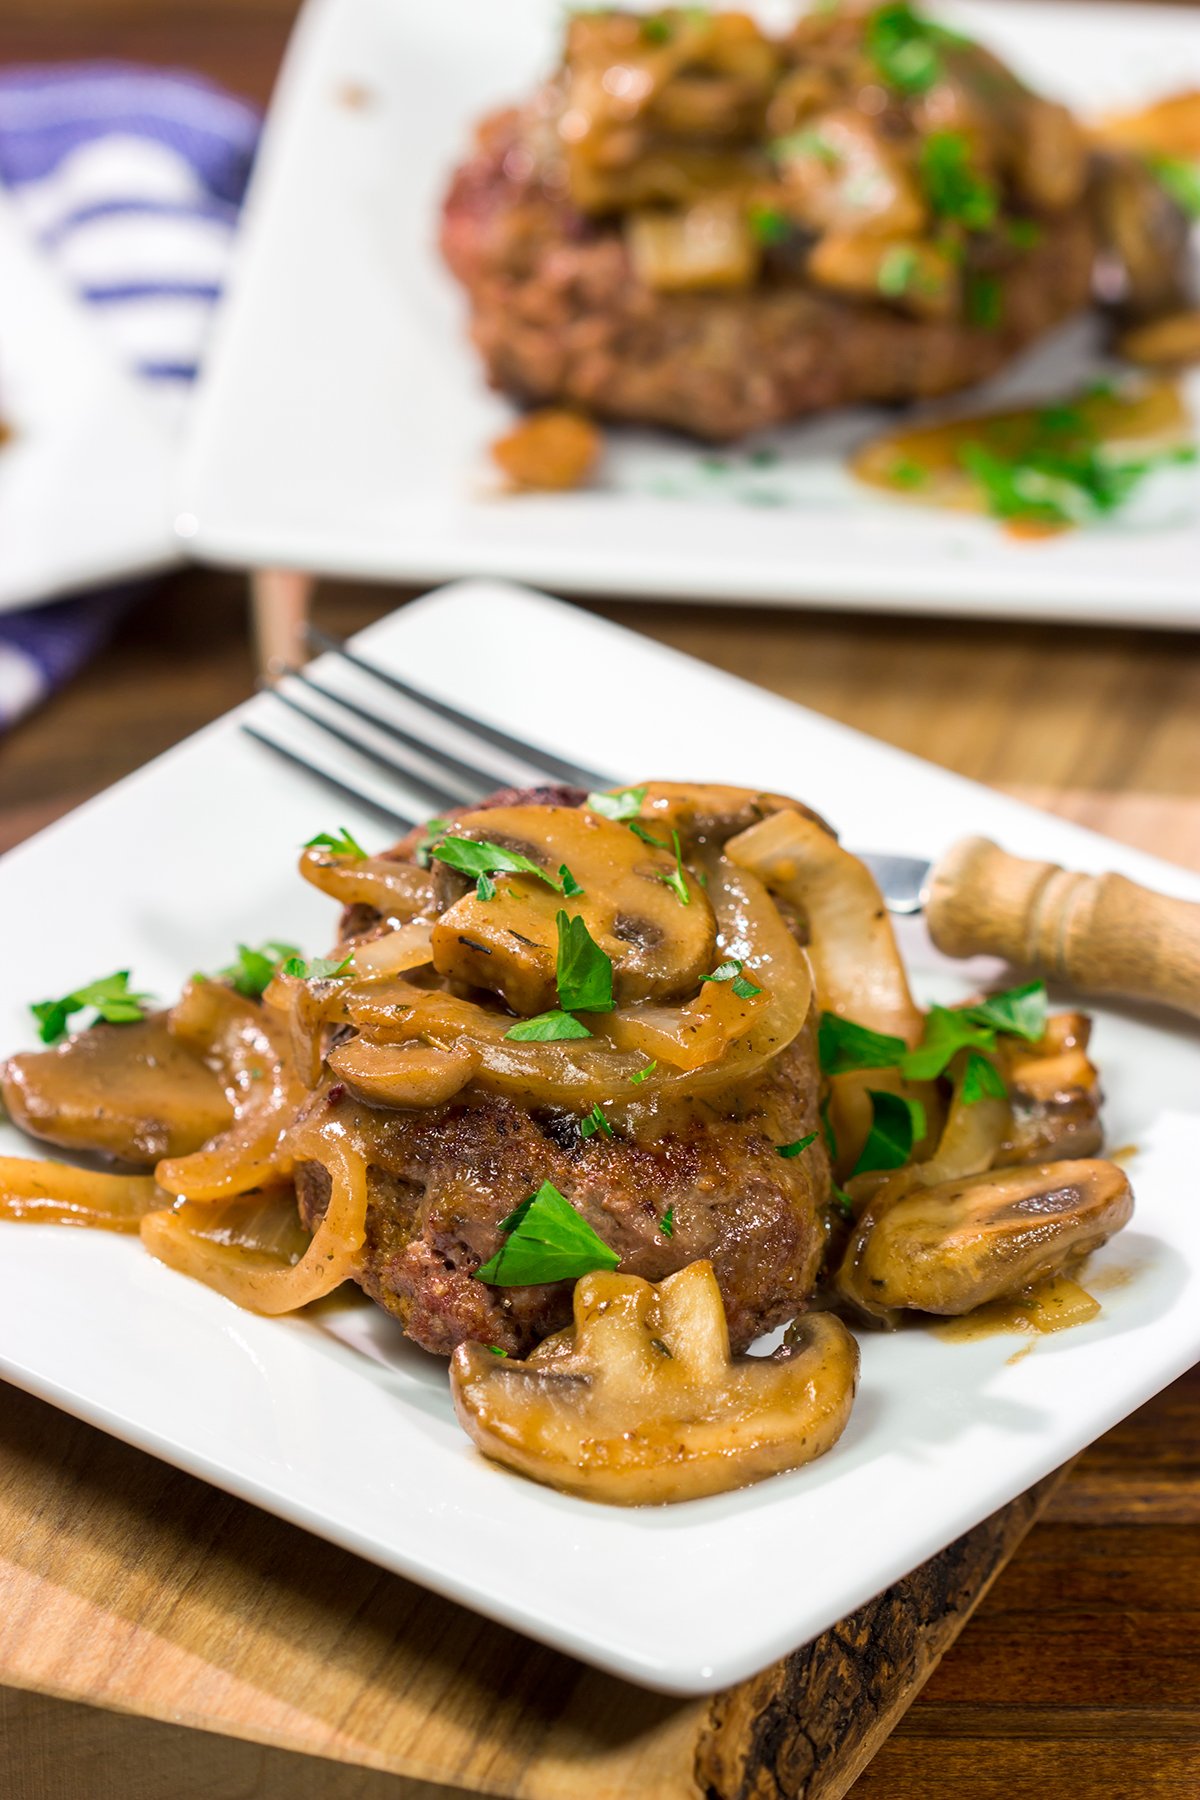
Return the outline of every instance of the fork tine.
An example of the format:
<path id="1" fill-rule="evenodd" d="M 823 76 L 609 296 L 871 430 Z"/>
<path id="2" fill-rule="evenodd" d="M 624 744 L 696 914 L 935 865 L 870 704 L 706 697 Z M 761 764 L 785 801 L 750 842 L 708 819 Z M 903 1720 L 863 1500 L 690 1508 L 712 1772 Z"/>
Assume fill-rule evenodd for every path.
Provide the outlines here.
<path id="1" fill-rule="evenodd" d="M 385 753 L 300 703 L 297 699 L 277 686 L 268 686 L 263 690 L 282 705 L 360 756 L 423 794 L 437 811 L 455 807 L 478 798 L 478 794 L 441 785 L 409 763 Z"/>
<path id="2" fill-rule="evenodd" d="M 293 680 L 418 754 L 467 784 L 484 792 L 507 783 L 507 776 L 466 761 L 437 746 L 432 745 L 389 719 L 315 680 L 304 671 L 289 666 L 283 672 Z"/>
<path id="3" fill-rule="evenodd" d="M 243 733 L 269 749 L 282 759 L 306 772 L 358 806 L 374 812 L 388 824 L 406 832 L 414 828 L 416 823 L 398 810 L 383 803 L 335 776 L 326 769 L 309 760 L 298 752 L 272 738 L 244 720 L 240 725 Z"/>
<path id="4" fill-rule="evenodd" d="M 611 777 L 559 756 L 538 745 L 531 744 L 485 722 L 474 718 L 448 703 L 437 699 L 368 659 L 341 641 L 310 624 L 306 631 L 311 646 L 339 657 L 429 711 L 513 756 L 570 785 L 592 790 L 610 785 Z"/>

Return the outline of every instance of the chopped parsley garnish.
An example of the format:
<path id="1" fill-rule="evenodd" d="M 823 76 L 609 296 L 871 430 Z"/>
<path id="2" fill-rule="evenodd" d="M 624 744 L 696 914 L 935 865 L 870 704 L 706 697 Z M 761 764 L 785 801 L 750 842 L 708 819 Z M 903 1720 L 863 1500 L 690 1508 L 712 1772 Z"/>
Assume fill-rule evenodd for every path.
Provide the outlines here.
<path id="1" fill-rule="evenodd" d="M 924 1109 L 920 1102 L 887 1091 L 867 1090 L 873 1111 L 872 1124 L 851 1176 L 902 1167 L 910 1158 L 915 1144 L 925 1135 L 926 1125 Z"/>
<path id="2" fill-rule="evenodd" d="M 875 9 L 868 19 L 864 41 L 867 54 L 884 82 L 904 96 L 918 96 L 928 92 L 944 74 L 941 47 L 967 42 L 960 35 L 921 17 L 911 6 L 900 1 Z"/>
<path id="3" fill-rule="evenodd" d="M 679 834 L 678 830 L 673 830 L 671 835 L 675 858 L 675 870 L 670 874 L 658 876 L 672 891 L 681 905 L 690 905 L 690 895 L 684 875 Z"/>
<path id="4" fill-rule="evenodd" d="M 621 1258 L 568 1203 L 553 1183 L 547 1180 L 500 1225 L 506 1239 L 497 1253 L 477 1271 L 475 1279 L 496 1286 L 526 1286 L 561 1280 L 572 1280 L 596 1270 L 613 1270 Z"/>
<path id="5" fill-rule="evenodd" d="M 857 1070 L 896 1066 L 908 1047 L 902 1038 L 877 1032 L 834 1014 L 824 1012 L 819 1022 L 818 1047 L 820 1066 L 824 1074 L 835 1075 Z"/>
<path id="6" fill-rule="evenodd" d="M 306 842 L 305 848 L 324 847 L 336 855 L 349 856 L 359 860 L 365 859 L 368 853 L 344 825 L 337 834 L 321 833 Z"/>
<path id="7" fill-rule="evenodd" d="M 271 940 L 256 949 L 243 944 L 237 946 L 236 961 L 217 971 L 217 978 L 226 981 L 243 997 L 253 999 L 260 998 L 282 964 L 301 955 L 299 947 L 288 943 Z"/>
<path id="8" fill-rule="evenodd" d="M 1047 992 L 1043 981 L 1033 981 L 992 996 L 966 1009 L 970 1018 L 999 1032 L 1017 1036 L 1031 1043 L 1039 1041 L 1045 1034 L 1048 1012 Z"/>
<path id="9" fill-rule="evenodd" d="M 635 1085 L 640 1085 L 645 1082 L 657 1067 L 657 1059 L 652 1059 L 642 1068 L 631 1074 L 630 1081 Z"/>
<path id="10" fill-rule="evenodd" d="M 744 999 L 752 998 L 760 994 L 763 990 L 741 974 L 743 965 L 740 959 L 731 957 L 726 959 L 710 974 L 700 977 L 701 982 L 732 983 L 732 990 L 737 997 Z"/>
<path id="11" fill-rule="evenodd" d="M 348 955 L 340 961 L 317 957 L 308 962 L 298 956 L 290 957 L 282 963 L 280 970 L 282 974 L 306 980 L 324 980 L 341 976 L 351 968 L 352 956 Z"/>
<path id="12" fill-rule="evenodd" d="M 612 1128 L 602 1110 L 600 1103 L 596 1102 L 588 1113 L 580 1121 L 580 1136 L 586 1140 L 600 1133 L 611 1140 L 613 1136 Z"/>
<path id="13" fill-rule="evenodd" d="M 775 246 L 785 241 L 789 235 L 791 227 L 787 215 L 776 208 L 761 204 L 753 204 L 748 210 L 747 218 L 751 233 L 757 242 L 765 247 Z"/>
<path id="14" fill-rule="evenodd" d="M 855 1215 L 854 1205 L 849 1195 L 840 1187 L 835 1182 L 831 1182 L 831 1204 L 847 1222 L 853 1222 Z"/>
<path id="15" fill-rule="evenodd" d="M 47 1044 L 55 1043 L 66 1033 L 68 1019 L 74 1014 L 88 1008 L 94 1009 L 98 1020 L 113 1024 L 132 1023 L 144 1017 L 152 995 L 129 990 L 129 970 L 123 970 L 84 985 L 59 999 L 32 1004 L 30 1010 L 38 1022 L 41 1041 Z"/>
<path id="16" fill-rule="evenodd" d="M 569 1012 L 556 1009 L 517 1022 L 505 1034 L 506 1039 L 517 1041 L 555 1041 L 588 1038 L 593 1034 Z"/>
<path id="17" fill-rule="evenodd" d="M 967 278 L 965 290 L 965 303 L 968 322 L 983 329 L 994 330 L 1001 324 L 1003 313 L 1003 290 L 996 276 L 973 271 Z"/>
<path id="18" fill-rule="evenodd" d="M 556 981 L 560 1006 L 567 1011 L 608 1012 L 613 1010 L 613 967 L 611 959 L 594 941 L 583 919 L 560 910 L 557 915 L 558 945 Z"/>
<path id="19" fill-rule="evenodd" d="M 797 1157 L 817 1139 L 818 1133 L 813 1132 L 789 1144 L 777 1146 L 777 1154 L 786 1159 L 791 1159 Z"/>
<path id="20" fill-rule="evenodd" d="M 481 873 L 477 878 L 476 887 L 477 898 L 482 901 L 489 901 L 494 898 L 496 890 L 494 881 L 490 875 Z"/>
<path id="21" fill-rule="evenodd" d="M 1012 218 L 1005 223 L 1004 232 L 1009 242 L 1016 249 L 1032 249 L 1042 241 L 1043 231 L 1041 225 L 1035 220 L 1024 218 Z"/>
<path id="22" fill-rule="evenodd" d="M 939 217 L 956 221 L 970 231 L 985 231 L 995 223 L 999 209 L 999 196 L 993 183 L 973 167 L 970 142 L 963 133 L 951 130 L 931 132 L 922 142 L 918 159 L 918 167 L 930 206 Z"/>
<path id="23" fill-rule="evenodd" d="M 822 162 L 829 170 L 838 167 L 842 159 L 839 150 L 816 129 L 806 128 L 788 134 L 772 141 L 768 147 L 769 154 L 775 161 L 788 161 L 795 157 L 811 157 Z"/>
<path id="24" fill-rule="evenodd" d="M 571 898 L 576 897 L 584 893 L 582 885 L 577 882 L 565 862 L 559 869 L 559 874 L 561 885 L 561 890 L 565 897 Z"/>
<path id="25" fill-rule="evenodd" d="M 645 800 L 647 787 L 641 786 L 618 790 L 612 793 L 594 792 L 587 796 L 586 804 L 590 810 L 612 821 L 624 822 L 636 816 Z"/>
<path id="26" fill-rule="evenodd" d="M 430 856 L 473 878 L 500 873 L 531 874 L 561 892 L 561 884 L 556 878 L 520 852 L 513 851 L 500 844 L 463 838 L 446 837 L 430 845 Z"/>
<path id="27" fill-rule="evenodd" d="M 997 427 L 985 441 L 967 441 L 958 448 L 959 465 L 978 484 L 987 511 L 997 518 L 1053 527 L 1079 524 L 1117 510 L 1149 472 L 1173 464 L 1195 463 L 1198 455 L 1194 444 L 1154 450 L 1135 458 L 1115 456 L 1107 449 L 1091 418 L 1079 408 L 1044 408 L 1031 429 L 1005 441 Z"/>
<path id="28" fill-rule="evenodd" d="M 965 1104 L 972 1104 L 986 1097 L 1004 1100 L 1007 1096 L 1007 1089 L 1001 1074 L 988 1059 L 977 1051 L 973 1050 L 968 1054 L 960 1089 L 960 1097 Z"/>
<path id="29" fill-rule="evenodd" d="M 911 245 L 897 244 L 889 247 L 880 263 L 876 283 L 879 291 L 887 297 L 899 297 L 910 291 L 918 270 L 918 257 L 916 249 Z"/>
<path id="30" fill-rule="evenodd" d="M 1148 159 L 1150 168 L 1161 184 L 1180 207 L 1193 218 L 1200 218 L 1200 162 L 1166 156 L 1153 156 Z"/>
<path id="31" fill-rule="evenodd" d="M 929 472 L 919 464 L 907 458 L 897 458 L 888 469 L 888 477 L 892 484 L 902 489 L 916 489 L 926 484 L 929 478 Z"/>
<path id="32" fill-rule="evenodd" d="M 488 1345 L 487 1350 L 496 1357 L 503 1358 L 507 1357 L 509 1353 L 504 1349 L 494 1345 Z"/>
<path id="33" fill-rule="evenodd" d="M 672 1238 L 674 1231 L 674 1219 L 675 1207 L 672 1203 L 660 1220 L 660 1231 L 668 1238 Z"/>
<path id="34" fill-rule="evenodd" d="M 663 16 L 651 16 L 643 19 L 640 24 L 640 34 L 645 41 L 656 44 L 663 44 L 669 42 L 673 35 L 673 27 L 671 21 Z"/>
<path id="35" fill-rule="evenodd" d="M 875 1032 L 833 1014 L 823 1013 L 818 1030 L 818 1050 L 821 1070 L 826 1076 L 877 1068 L 896 1068 L 908 1081 L 929 1081 L 945 1074 L 957 1054 L 968 1051 L 967 1070 L 972 1072 L 969 1083 L 964 1076 L 963 1097 L 971 1102 L 987 1093 L 1000 1097 L 1004 1082 L 983 1053 L 995 1050 L 997 1034 L 1016 1036 L 1032 1044 L 1045 1034 L 1048 1001 L 1044 984 L 1036 981 L 999 993 L 976 1005 L 962 1008 L 932 1007 L 927 1015 L 921 1044 L 910 1051 L 901 1038 Z"/>
<path id="36" fill-rule="evenodd" d="M 656 836 L 638 818 L 627 821 L 629 828 L 639 840 L 650 846 L 664 850 L 669 848 L 667 841 Z"/>
<path id="37" fill-rule="evenodd" d="M 422 868 L 427 868 L 430 864 L 432 845 L 444 836 L 449 827 L 450 821 L 439 817 L 428 821 L 422 838 L 415 849 L 414 856 L 417 865 Z"/>

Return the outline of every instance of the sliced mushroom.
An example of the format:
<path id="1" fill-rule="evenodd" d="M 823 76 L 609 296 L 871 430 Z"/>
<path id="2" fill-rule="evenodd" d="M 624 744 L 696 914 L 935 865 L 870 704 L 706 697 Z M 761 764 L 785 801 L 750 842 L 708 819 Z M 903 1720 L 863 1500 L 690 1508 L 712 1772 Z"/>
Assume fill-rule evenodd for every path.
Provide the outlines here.
<path id="1" fill-rule="evenodd" d="M 217 1077 L 194 1051 L 169 1031 L 166 1013 L 128 1024 L 99 1024 L 50 1049 L 16 1055 L 2 1069 L 3 1101 L 14 1123 L 34 1137 L 71 1149 L 93 1151 L 135 1166 L 151 1167 L 162 1157 L 189 1154 L 229 1125 L 233 1110 Z"/>
<path id="2" fill-rule="evenodd" d="M 1142 323 L 1123 333 L 1114 345 L 1118 355 L 1142 367 L 1155 368 L 1181 368 L 1200 361 L 1200 308 L 1191 308 Z"/>
<path id="3" fill-rule="evenodd" d="M 613 961 L 615 1003 L 677 998 L 695 991 L 701 976 L 713 969 L 716 931 L 713 911 L 701 883 L 684 871 L 688 902 L 685 906 L 667 881 L 676 875 L 675 853 L 646 844 L 627 828 L 585 808 L 515 805 L 467 814 L 455 822 L 454 835 L 500 844 L 529 858 L 556 880 L 564 863 L 583 891 L 568 898 L 533 875 L 497 875 L 493 898 L 483 901 L 473 889 L 444 912 L 433 931 L 433 960 L 439 973 L 500 994 L 516 1012 L 533 1015 L 556 1007 L 557 914 L 563 909 L 582 918 L 595 942 Z"/>
<path id="4" fill-rule="evenodd" d="M 730 837 L 745 830 L 771 814 L 785 810 L 798 812 L 834 837 L 833 829 L 816 813 L 795 799 L 773 792 L 722 784 L 658 782 L 643 783 L 645 795 L 640 812 L 641 820 L 666 842 L 674 829 L 679 831 L 684 848 L 712 849 L 722 847 Z"/>
<path id="5" fill-rule="evenodd" d="M 477 1069 L 478 1058 L 466 1043 L 449 1050 L 415 1042 L 393 1044 L 376 1042 L 356 1036 L 333 1048 L 327 1058 L 329 1068 L 359 1097 L 369 1104 L 406 1108 L 438 1106 L 448 1100 L 469 1083 Z"/>
<path id="6" fill-rule="evenodd" d="M 1186 304 L 1189 225 L 1187 217 L 1154 174 L 1137 157 L 1114 153 L 1096 157 L 1093 190 L 1097 227 L 1105 257 L 1098 268 L 1097 279 L 1101 299 L 1133 318 L 1141 319 L 1179 310 Z"/>
<path id="7" fill-rule="evenodd" d="M 784 1345 L 770 1357 L 731 1359 L 724 1309 L 710 1262 L 698 1261 L 657 1284 L 608 1272 L 587 1275 L 575 1285 L 574 1327 L 549 1338 L 523 1362 L 497 1357 L 483 1344 L 460 1345 L 451 1361 L 451 1386 L 457 1417 L 484 1454 L 535 1480 L 590 1499 L 623 1504 L 662 1503 L 728 1491 L 809 1461 L 833 1446 L 849 1418 L 857 1378 L 858 1346 L 840 1321 L 828 1314 L 805 1314 L 789 1328 Z"/>
<path id="8" fill-rule="evenodd" d="M 1100 1115 L 1101 1094 L 1098 1073 L 1087 1052 L 1092 1021 L 1081 1012 L 1051 1016 L 1042 1040 L 1032 1045 L 1002 1036 L 997 1053 L 1012 1103 L 1013 1123 L 996 1159 L 1003 1164 L 1093 1157 L 1100 1148 L 1103 1136 Z"/>
<path id="9" fill-rule="evenodd" d="M 929 1187 L 913 1187 L 910 1170 L 881 1185 L 856 1224 L 836 1278 L 837 1291 L 866 1315 L 890 1324 L 905 1310 L 953 1316 L 1017 1292 L 1078 1262 L 1127 1223 L 1134 1208 L 1128 1177 L 1116 1165 L 1096 1159 L 1002 1169 Z"/>

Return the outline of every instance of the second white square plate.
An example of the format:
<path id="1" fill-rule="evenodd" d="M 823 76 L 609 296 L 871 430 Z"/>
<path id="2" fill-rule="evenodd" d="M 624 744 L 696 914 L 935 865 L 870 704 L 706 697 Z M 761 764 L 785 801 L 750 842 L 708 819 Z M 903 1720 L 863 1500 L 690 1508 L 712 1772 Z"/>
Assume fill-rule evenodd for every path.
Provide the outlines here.
<path id="1" fill-rule="evenodd" d="M 481 114 L 525 95 L 556 56 L 563 26 L 560 0 L 443 0 L 426 7 L 386 0 L 308 0 L 272 110 L 243 225 L 243 237 L 180 481 L 178 530 L 201 558 L 396 579 L 498 574 L 574 591 L 1171 625 L 1200 624 L 1200 469 L 1163 472 L 1145 501 L 1110 523 L 1052 540 L 1016 541 L 987 520 L 947 515 L 874 496 L 844 471 L 846 448 L 881 428 L 882 415 L 857 410 L 771 435 L 780 458 L 767 470 L 739 451 L 715 461 L 700 448 L 655 432 L 611 432 L 604 483 L 589 492 L 510 499 L 488 496 L 487 444 L 512 418 L 512 407 L 489 391 L 468 339 L 463 301 L 435 248 L 442 194 Z M 1180 8 L 971 2 L 944 12 L 1007 57 L 1036 86 L 1092 114 L 1200 82 L 1200 15 Z M 1098 324 L 1085 321 L 1058 333 L 966 405 L 1062 394 L 1097 371 Z"/>
<path id="2" fill-rule="evenodd" d="M 713 1691 L 745 1676 L 819 1632 L 1075 1453 L 1200 1357 L 1200 1031 L 1184 1023 L 1113 1008 L 1099 1012 L 1093 1048 L 1104 1080 L 1108 1142 L 1134 1147 L 1135 1220 L 1088 1265 L 1104 1309 L 1093 1322 L 1027 1346 L 1012 1335 L 950 1344 L 922 1330 L 863 1334 L 862 1386 L 844 1438 L 818 1463 L 744 1491 L 672 1507 L 628 1510 L 588 1504 L 507 1474 L 480 1458 L 454 1420 L 444 1364 L 407 1343 L 394 1321 L 353 1294 L 288 1320 L 254 1316 L 148 1258 L 136 1241 L 50 1227 L 0 1224 L 0 1374 L 128 1441 L 494 1618 L 636 1682 L 683 1694 Z M 478 583 L 431 596 L 367 631 L 358 643 L 383 665 L 522 736 L 552 716 L 555 748 L 616 778 L 719 779 L 793 792 L 838 824 L 850 844 L 936 855 L 960 834 L 986 831 L 1017 852 L 1122 873 L 1200 899 L 1200 879 L 982 789 L 578 611 L 526 592 Z M 137 986 L 171 997 L 191 970 L 223 966 L 234 944 L 279 937 L 322 951 L 333 936 L 336 910 L 294 873 L 300 843 L 343 820 L 368 845 L 382 844 L 380 827 L 242 735 L 232 714 L 0 862 L 0 940 L 22 946 L 0 974 L 0 1052 L 34 1041 L 27 1005 L 117 967 L 132 968 Z M 991 970 L 940 962 L 917 926 L 904 946 L 922 999 L 959 997 Z M 276 726 L 282 709 L 264 695 L 245 711 Z M 29 1154 L 30 1146 L 5 1126 L 0 1151 Z"/>

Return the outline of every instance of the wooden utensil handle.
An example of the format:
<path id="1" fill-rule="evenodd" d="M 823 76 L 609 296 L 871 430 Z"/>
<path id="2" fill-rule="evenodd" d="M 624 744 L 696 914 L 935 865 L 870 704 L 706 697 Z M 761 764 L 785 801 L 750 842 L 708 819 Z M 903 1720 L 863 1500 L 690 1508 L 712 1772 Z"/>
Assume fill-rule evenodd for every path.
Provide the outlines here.
<path id="1" fill-rule="evenodd" d="M 949 956 L 992 954 L 1085 991 L 1156 1001 L 1200 1017 L 1200 904 L 1163 896 L 1114 873 L 1092 876 L 1014 857 L 985 838 L 968 838 L 954 845 L 933 869 L 925 915 L 934 944 Z"/>

